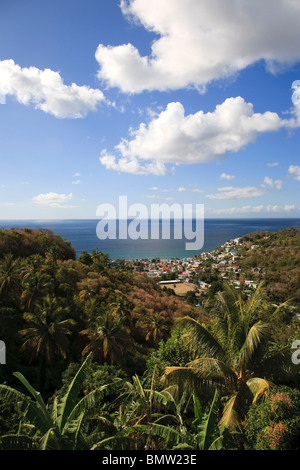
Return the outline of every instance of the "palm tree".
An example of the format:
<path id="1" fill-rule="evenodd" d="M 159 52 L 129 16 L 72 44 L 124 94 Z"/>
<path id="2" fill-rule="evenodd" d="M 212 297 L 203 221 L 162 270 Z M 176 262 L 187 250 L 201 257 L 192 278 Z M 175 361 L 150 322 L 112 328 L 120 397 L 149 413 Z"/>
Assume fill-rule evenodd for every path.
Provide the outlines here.
<path id="1" fill-rule="evenodd" d="M 18 260 L 14 259 L 14 257 L 11 253 L 7 253 L 3 258 L 0 263 L 0 297 L 5 297 L 6 299 L 15 298 L 21 290 L 21 274 L 22 268 Z"/>
<path id="2" fill-rule="evenodd" d="M 239 429 L 240 421 L 250 403 L 255 403 L 257 399 L 267 392 L 273 384 L 264 378 L 255 376 L 258 369 L 258 365 L 264 355 L 270 329 L 269 325 L 259 319 L 259 315 L 264 305 L 264 300 L 260 285 L 253 295 L 243 302 L 240 293 L 226 284 L 224 291 L 217 294 L 217 304 L 218 308 L 214 323 L 214 333 L 209 332 L 205 327 L 190 317 L 186 317 L 178 321 L 177 328 L 184 328 L 188 345 L 196 352 L 197 358 L 185 367 L 167 367 L 163 378 L 181 386 L 189 386 L 195 389 L 204 386 L 221 389 L 228 398 L 220 424 L 227 425 L 232 429 Z"/>
<path id="3" fill-rule="evenodd" d="M 98 249 L 94 249 L 96 250 L 93 250 L 90 256 L 91 256 L 93 263 L 101 265 L 104 267 L 107 267 L 109 263 L 109 255 L 98 250 Z"/>
<path id="4" fill-rule="evenodd" d="M 71 334 L 71 328 L 76 322 L 69 318 L 65 319 L 67 311 L 57 305 L 57 301 L 46 296 L 41 303 L 37 303 L 33 313 L 25 314 L 25 318 L 29 323 L 29 327 L 21 330 L 18 332 L 26 339 L 21 347 L 21 351 L 27 351 L 31 352 L 30 363 L 38 356 L 42 356 L 49 364 L 53 364 L 54 359 L 57 353 L 63 358 L 66 358 L 68 347 L 68 341 L 67 336 Z"/>
<path id="5" fill-rule="evenodd" d="M 39 254 L 33 254 L 24 260 L 25 264 L 25 271 L 24 278 L 28 277 L 29 276 L 33 273 L 35 273 L 42 269 L 42 267 L 44 263 L 44 258 Z"/>
<path id="6" fill-rule="evenodd" d="M 169 319 L 164 316 L 161 312 L 156 312 L 149 317 L 147 317 L 143 323 L 147 326 L 148 331 L 146 335 L 146 341 L 148 341 L 152 338 L 155 345 L 157 345 L 161 339 L 164 339 L 170 330 L 170 323 Z"/>
<path id="7" fill-rule="evenodd" d="M 110 391 L 119 386 L 118 381 L 94 390 L 80 399 L 77 399 L 81 388 L 92 356 L 88 356 L 81 366 L 68 388 L 66 394 L 59 400 L 56 396 L 52 405 L 46 406 L 40 393 L 35 390 L 28 382 L 23 375 L 18 372 L 14 374 L 20 381 L 30 394 L 32 398 L 30 398 L 21 392 L 5 385 L 0 385 L 0 395 L 2 395 L 9 401 L 15 403 L 20 414 L 20 423 L 18 433 L 13 435 L 0 436 L 0 449 L 23 449 L 36 448 L 40 450 L 88 450 L 92 447 L 89 442 L 89 438 L 83 433 L 83 426 L 92 411 L 94 411 L 96 403 Z M 24 433 L 24 429 L 31 429 L 30 435 Z"/>
<path id="8" fill-rule="evenodd" d="M 123 364 L 127 351 L 132 350 L 133 346 L 133 341 L 130 335 L 130 330 L 125 325 L 125 319 L 110 312 L 105 312 L 99 316 L 94 326 L 80 332 L 80 334 L 85 336 L 88 338 L 89 342 L 82 352 L 84 356 L 92 352 L 99 361 L 110 361 L 111 364 Z"/>
<path id="9" fill-rule="evenodd" d="M 34 305 L 38 300 L 40 301 L 47 293 L 52 286 L 52 282 L 51 278 L 48 274 L 37 271 L 30 274 L 23 279 L 23 291 L 21 295 L 21 300 L 26 310 L 30 313 L 32 312 Z"/>
<path id="10" fill-rule="evenodd" d="M 62 252 L 61 248 L 57 245 L 52 245 L 45 254 L 46 262 L 47 262 L 53 266 L 51 267 L 56 267 L 58 259 L 61 257 L 62 253 Z"/>
<path id="11" fill-rule="evenodd" d="M 90 284 L 87 284 L 80 290 L 79 295 L 79 299 L 85 302 L 89 300 L 93 301 L 95 296 L 96 296 L 99 289 L 98 285 L 95 286 L 93 283 L 88 283 Z"/>

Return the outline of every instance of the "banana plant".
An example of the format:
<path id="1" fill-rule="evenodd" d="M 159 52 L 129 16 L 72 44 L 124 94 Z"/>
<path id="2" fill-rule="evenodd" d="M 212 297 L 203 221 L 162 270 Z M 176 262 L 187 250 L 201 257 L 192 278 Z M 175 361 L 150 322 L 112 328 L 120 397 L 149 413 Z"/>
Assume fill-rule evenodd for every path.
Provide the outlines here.
<path id="1" fill-rule="evenodd" d="M 173 414 L 165 415 L 158 419 L 148 426 L 135 426 L 135 428 L 151 436 L 158 436 L 164 440 L 169 450 L 220 450 L 224 448 L 223 440 L 223 436 L 226 426 L 217 427 L 218 399 L 218 391 L 216 391 L 209 411 L 206 415 L 202 412 L 200 403 L 198 398 L 194 393 L 192 394 L 194 413 L 194 419 L 191 426 L 185 425 L 184 415 L 189 404 L 190 399 L 185 391 L 177 402 L 170 392 L 166 390 L 161 392 L 168 404 L 170 409 Z M 169 424 L 170 420 L 174 421 L 173 425 Z M 162 424 L 167 421 L 168 424 Z"/>
<path id="2" fill-rule="evenodd" d="M 0 448 L 12 448 L 16 449 L 29 448 L 36 448 L 40 450 L 87 450 L 90 448 L 88 440 L 84 435 L 82 431 L 82 427 L 85 419 L 94 408 L 98 400 L 104 396 L 108 392 L 119 386 L 119 381 L 104 386 L 91 392 L 79 400 L 77 399 L 82 386 L 91 358 L 91 353 L 82 364 L 74 378 L 71 382 L 66 393 L 60 400 L 56 397 L 53 402 L 52 406 L 46 406 L 41 394 L 33 388 L 22 374 L 18 372 L 14 373 L 14 376 L 19 379 L 30 395 L 29 397 L 23 393 L 8 386 L 4 385 L 0 385 L 0 393 L 15 404 L 21 417 L 18 433 L 13 435 L 0 436 Z M 26 430 L 31 431 L 29 436 L 26 434 Z"/>

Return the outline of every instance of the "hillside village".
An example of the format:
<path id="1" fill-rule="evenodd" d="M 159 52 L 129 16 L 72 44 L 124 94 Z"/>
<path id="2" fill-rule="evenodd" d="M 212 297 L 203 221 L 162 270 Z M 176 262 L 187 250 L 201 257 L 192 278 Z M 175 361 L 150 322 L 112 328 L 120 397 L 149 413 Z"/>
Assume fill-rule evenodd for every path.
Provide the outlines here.
<path id="1" fill-rule="evenodd" d="M 254 250 L 259 246 L 245 241 L 241 238 L 237 238 L 226 242 L 210 252 L 204 252 L 193 257 L 181 259 L 175 258 L 170 260 L 157 258 L 150 260 L 145 259 L 139 260 L 130 259 L 125 261 L 125 265 L 129 267 L 137 273 L 142 273 L 157 279 L 160 285 L 170 287 L 183 283 L 189 285 L 191 290 L 196 290 L 202 293 L 212 286 L 210 280 L 224 280 L 238 288 L 242 286 L 247 288 L 249 293 L 256 288 L 257 284 L 264 276 L 264 267 L 256 267 L 251 270 L 251 274 L 246 279 L 240 266 L 240 262 L 243 257 L 242 250 Z"/>

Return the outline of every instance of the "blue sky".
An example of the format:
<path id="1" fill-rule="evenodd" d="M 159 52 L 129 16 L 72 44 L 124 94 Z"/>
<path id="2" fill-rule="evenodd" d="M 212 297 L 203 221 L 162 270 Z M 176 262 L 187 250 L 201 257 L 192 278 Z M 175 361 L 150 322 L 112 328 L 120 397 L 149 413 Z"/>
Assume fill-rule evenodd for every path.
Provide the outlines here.
<path id="1" fill-rule="evenodd" d="M 234 0 L 151 0 L 100 0 L 1 0 L 0 8 L 0 219 L 32 219 L 95 218 L 97 206 L 105 202 L 117 206 L 119 196 L 127 195 L 129 204 L 142 203 L 149 207 L 153 203 L 205 204 L 205 217 L 299 217 L 300 161 L 300 96 L 294 83 L 300 79 L 300 4 L 293 0 L 249 0 L 241 3 L 237 10 Z"/>

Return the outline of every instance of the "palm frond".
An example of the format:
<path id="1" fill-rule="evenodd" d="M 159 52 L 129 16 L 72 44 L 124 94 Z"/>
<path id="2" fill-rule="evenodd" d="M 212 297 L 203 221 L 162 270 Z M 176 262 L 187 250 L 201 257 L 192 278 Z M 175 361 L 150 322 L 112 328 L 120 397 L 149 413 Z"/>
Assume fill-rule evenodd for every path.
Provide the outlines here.
<path id="1" fill-rule="evenodd" d="M 238 392 L 231 396 L 231 397 L 227 402 L 224 407 L 223 414 L 221 419 L 219 423 L 220 426 L 225 426 L 234 431 L 240 428 L 240 415 L 239 411 L 240 407 L 240 397 Z"/>
<path id="2" fill-rule="evenodd" d="M 236 373 L 225 363 L 217 359 L 203 357 L 205 358 L 199 358 L 193 361 L 187 365 L 200 380 L 204 383 L 210 385 L 224 385 L 226 384 L 232 387 L 236 387 L 237 379 Z"/>
<path id="3" fill-rule="evenodd" d="M 257 287 L 254 292 L 248 299 L 245 304 L 245 312 L 247 324 L 247 331 L 250 327 L 251 329 L 252 324 L 256 322 L 260 313 L 265 302 L 265 297 L 263 292 L 262 291 L 265 282 L 261 282 Z"/>
<path id="4" fill-rule="evenodd" d="M 224 359 L 225 355 L 225 352 L 219 343 L 214 336 L 209 333 L 208 330 L 195 320 L 189 317 L 184 317 L 176 322 L 175 327 L 176 329 L 180 328 L 186 330 L 186 335 L 188 346 L 197 353 L 202 355 L 204 354 L 208 357 L 214 357 L 220 359 Z"/>
<path id="5" fill-rule="evenodd" d="M 273 383 L 264 379 L 260 378 L 252 378 L 247 381 L 247 385 L 249 388 L 253 396 L 253 400 L 252 403 L 255 404 L 258 399 L 262 396 L 266 394 L 274 385 Z"/>
<path id="6" fill-rule="evenodd" d="M 260 345 L 266 340 L 270 332 L 270 328 L 268 324 L 260 320 L 254 324 L 249 330 L 244 343 L 239 353 L 239 355 L 236 361 L 236 366 L 237 370 L 241 370 L 246 368 L 249 362 L 257 350 Z"/>
<path id="7" fill-rule="evenodd" d="M 196 389 L 199 381 L 191 368 L 187 367 L 167 367 L 161 380 L 169 385 L 176 385 L 177 391 L 176 389 L 176 394 L 181 397 L 183 390 L 192 391 Z M 170 387 L 169 387 L 164 390 L 170 390 Z"/>

